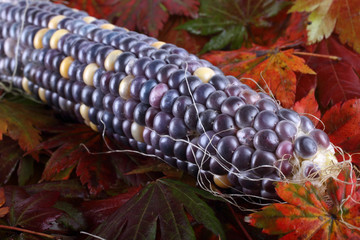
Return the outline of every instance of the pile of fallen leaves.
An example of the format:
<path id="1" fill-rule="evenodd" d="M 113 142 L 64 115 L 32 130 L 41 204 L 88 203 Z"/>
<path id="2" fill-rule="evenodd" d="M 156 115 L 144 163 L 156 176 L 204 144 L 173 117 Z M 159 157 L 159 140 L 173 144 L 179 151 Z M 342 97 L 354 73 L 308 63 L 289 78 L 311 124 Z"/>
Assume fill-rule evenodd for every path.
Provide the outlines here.
<path id="1" fill-rule="evenodd" d="M 321 192 L 309 183 L 302 185 L 279 183 L 275 189 L 284 203 L 272 203 L 254 213 L 240 211 L 229 204 L 196 187 L 196 180 L 158 160 L 127 153 L 108 153 L 109 149 L 126 149 L 84 126 L 62 120 L 48 108 L 17 95 L 5 94 L 0 102 L 0 239 L 123 239 L 278 239 L 360 239 L 360 192 L 355 171 L 344 169 L 336 179 L 329 179 L 325 184 L 327 192 Z M 229 1 L 219 0 L 75 0 L 68 2 L 69 6 L 84 10 L 99 18 L 105 18 L 118 25 L 156 37 L 163 41 L 173 43 L 215 64 L 227 74 L 237 77 L 255 89 L 259 86 L 266 91 L 273 93 L 283 106 L 315 116 L 314 121 L 320 128 L 324 126 L 333 144 L 340 147 L 350 154 L 360 152 L 360 31 L 360 4 L 355 0 L 340 1 L 332 0 L 235 0 Z M 355 169 L 360 163 L 359 155 L 353 154 L 351 160 Z M 238 204 L 247 204 L 238 200 Z"/>

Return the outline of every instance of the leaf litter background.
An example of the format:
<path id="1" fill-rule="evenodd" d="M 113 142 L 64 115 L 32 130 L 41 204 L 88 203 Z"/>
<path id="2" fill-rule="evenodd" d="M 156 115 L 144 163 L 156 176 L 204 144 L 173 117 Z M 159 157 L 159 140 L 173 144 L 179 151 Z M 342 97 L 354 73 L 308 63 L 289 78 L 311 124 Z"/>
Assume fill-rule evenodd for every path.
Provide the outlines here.
<path id="1" fill-rule="evenodd" d="M 107 239 L 339 239 L 360 238 L 360 231 L 356 228 L 349 228 L 346 222 L 360 228 L 360 206 L 353 201 L 359 201 L 360 190 L 355 186 L 331 179 L 327 182 L 327 198 L 309 183 L 303 186 L 283 183 L 277 185 L 277 193 L 286 203 L 269 205 L 256 213 L 244 212 L 196 187 L 196 180 L 156 159 L 147 158 L 134 154 L 117 153 L 107 154 L 90 154 L 83 146 L 96 153 L 108 151 L 108 145 L 117 150 L 122 147 L 81 125 L 60 120 L 47 108 L 18 95 L 7 94 L 1 99 L 0 108 L 0 234 L 1 239 L 44 239 L 38 233 L 46 233 L 50 238 L 77 239 L 92 239 L 82 232 L 92 233 Z M 293 1 L 277 0 L 183 0 L 77 0 L 67 2 L 69 6 L 84 10 L 99 18 L 105 18 L 118 25 L 156 37 L 163 41 L 176 44 L 220 67 L 225 73 L 237 77 L 256 89 L 256 83 L 245 79 L 251 78 L 261 87 L 272 92 L 282 105 L 297 111 L 314 115 L 314 123 L 323 128 L 318 119 L 322 121 L 332 142 L 350 153 L 360 153 L 360 33 L 360 4 L 355 0 L 297 0 Z M 356 183 L 356 177 L 351 170 L 345 170 L 339 175 L 338 180 Z M 360 156 L 355 154 L 351 158 L 354 166 L 360 165 Z M 8 228 L 14 228 L 27 231 L 13 231 Z M 246 206 L 240 199 L 238 204 Z"/>

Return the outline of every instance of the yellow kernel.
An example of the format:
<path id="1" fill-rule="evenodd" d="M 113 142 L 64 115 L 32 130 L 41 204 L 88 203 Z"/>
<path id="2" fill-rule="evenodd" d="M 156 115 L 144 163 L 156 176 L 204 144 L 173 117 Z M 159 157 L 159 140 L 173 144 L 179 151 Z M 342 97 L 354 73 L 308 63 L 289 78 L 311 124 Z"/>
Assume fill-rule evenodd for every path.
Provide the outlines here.
<path id="1" fill-rule="evenodd" d="M 59 70 L 60 74 L 62 77 L 67 79 L 69 78 L 68 73 L 69 68 L 72 63 L 74 60 L 71 56 L 67 56 L 69 57 L 64 58 L 61 63 L 60 66 Z"/>
<path id="2" fill-rule="evenodd" d="M 113 50 L 113 51 L 109 53 L 105 59 L 104 64 L 105 69 L 108 71 L 114 71 L 114 67 L 116 59 L 121 55 L 122 51 L 120 50 Z"/>
<path id="3" fill-rule="evenodd" d="M 39 49 L 43 48 L 43 45 L 42 40 L 44 36 L 49 29 L 48 28 L 44 28 L 37 31 L 37 32 L 34 37 L 33 42 L 34 47 L 35 49 Z"/>
<path id="4" fill-rule="evenodd" d="M 92 130 L 98 132 L 99 131 L 96 125 L 93 123 L 89 121 L 89 125 Z"/>
<path id="5" fill-rule="evenodd" d="M 25 92 L 29 94 L 31 94 L 31 92 L 29 88 L 29 80 L 25 77 L 23 77 L 22 82 L 22 87 Z"/>
<path id="6" fill-rule="evenodd" d="M 90 121 L 89 118 L 89 111 L 90 107 L 84 104 L 81 104 L 80 107 L 80 114 L 84 120 L 85 122 L 85 123 Z"/>
<path id="7" fill-rule="evenodd" d="M 84 17 L 83 19 L 86 23 L 90 23 L 98 19 L 94 18 L 96 17 L 89 16 Z"/>
<path id="8" fill-rule="evenodd" d="M 159 49 L 161 46 L 165 44 L 165 42 L 161 41 L 157 41 L 151 44 L 151 46 L 152 46 Z"/>
<path id="9" fill-rule="evenodd" d="M 65 16 L 63 15 L 58 15 L 52 18 L 51 19 L 48 24 L 48 28 L 52 29 L 56 29 L 58 24 L 61 20 L 65 18 Z"/>
<path id="10" fill-rule="evenodd" d="M 215 75 L 215 72 L 211 69 L 207 67 L 201 67 L 197 69 L 196 69 L 193 75 L 194 75 L 198 77 L 203 81 L 201 82 L 208 83 L 211 78 Z"/>
<path id="11" fill-rule="evenodd" d="M 58 42 L 61 38 L 62 37 L 66 34 L 70 32 L 64 29 L 59 29 L 61 30 L 58 30 L 54 33 L 50 39 L 50 42 L 49 43 L 51 48 L 53 49 L 57 49 Z"/>
<path id="12" fill-rule="evenodd" d="M 106 24 L 102 24 L 100 27 L 103 29 L 113 30 L 116 26 L 112 24 L 108 23 Z"/>
<path id="13" fill-rule="evenodd" d="M 139 142 L 144 142 L 143 136 L 144 126 L 142 126 L 138 124 L 135 122 L 133 122 L 131 126 L 131 133 L 134 139 Z"/>
<path id="14" fill-rule="evenodd" d="M 96 71 L 98 70 L 99 66 L 95 63 L 89 63 L 85 68 L 83 72 L 83 80 L 85 83 L 86 84 L 90 86 L 93 86 L 93 77 Z"/>
<path id="15" fill-rule="evenodd" d="M 122 79 L 121 83 L 120 81 L 119 89 L 119 93 L 120 97 L 121 97 L 126 100 L 130 98 L 130 89 L 131 83 L 135 76 L 129 75 Z"/>
<path id="16" fill-rule="evenodd" d="M 230 188 L 232 184 L 230 182 L 228 179 L 227 174 L 223 175 L 215 175 L 213 176 L 213 180 L 216 185 L 221 188 Z"/>
<path id="17" fill-rule="evenodd" d="M 41 87 L 38 89 L 38 95 L 41 100 L 45 103 L 47 103 L 45 95 L 45 89 Z"/>

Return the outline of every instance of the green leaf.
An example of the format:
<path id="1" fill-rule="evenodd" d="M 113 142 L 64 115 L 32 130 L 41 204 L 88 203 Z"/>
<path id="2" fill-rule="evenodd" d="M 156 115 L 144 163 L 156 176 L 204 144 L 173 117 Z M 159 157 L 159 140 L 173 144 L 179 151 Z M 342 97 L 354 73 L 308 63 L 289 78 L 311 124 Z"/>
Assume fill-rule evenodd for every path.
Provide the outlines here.
<path id="1" fill-rule="evenodd" d="M 61 215 L 57 220 L 57 222 L 61 224 L 61 226 L 65 228 L 65 230 L 72 231 L 79 231 L 83 229 L 85 229 L 86 225 L 84 216 L 83 215 L 79 210 L 69 203 L 61 201 L 58 201 L 54 206 L 54 208 L 56 208 L 64 212 L 66 214 Z"/>
<path id="2" fill-rule="evenodd" d="M 202 0 L 201 3 L 198 18 L 187 22 L 177 28 L 184 29 L 196 35 L 212 35 L 211 39 L 203 48 L 202 53 L 211 50 L 222 49 L 229 46 L 232 49 L 237 49 L 241 47 L 245 39 L 247 43 L 250 30 L 252 26 L 259 27 L 269 27 L 272 25 L 265 19 L 274 16 L 290 3 L 282 0 L 278 1 L 274 0 L 260 0 L 256 1 L 246 0 L 237 0 L 233 1 L 219 0 Z"/>
<path id="3" fill-rule="evenodd" d="M 92 233 L 107 239 L 156 239 L 157 232 L 161 235 L 160 239 L 195 239 L 195 235 L 186 213 L 189 213 L 197 222 L 202 224 L 222 239 L 226 238 L 221 223 L 215 216 L 214 212 L 199 196 L 209 199 L 219 199 L 204 191 L 189 186 L 178 181 L 167 179 L 161 179 L 149 184 L 125 204 L 117 210 L 102 224 Z"/>
<path id="4" fill-rule="evenodd" d="M 33 175 L 34 173 L 34 159 L 30 158 L 24 158 L 20 160 L 19 165 L 17 172 L 18 178 L 18 182 L 20 186 L 24 186 Z"/>
<path id="5" fill-rule="evenodd" d="M 218 35 L 210 39 L 210 40 L 204 47 L 200 53 L 201 54 L 211 50 L 222 49 L 227 46 L 229 45 L 230 47 L 235 49 L 240 48 L 243 42 L 247 36 L 246 33 L 246 29 L 242 26 L 234 26 L 229 29 L 230 30 L 225 30 L 223 31 Z"/>

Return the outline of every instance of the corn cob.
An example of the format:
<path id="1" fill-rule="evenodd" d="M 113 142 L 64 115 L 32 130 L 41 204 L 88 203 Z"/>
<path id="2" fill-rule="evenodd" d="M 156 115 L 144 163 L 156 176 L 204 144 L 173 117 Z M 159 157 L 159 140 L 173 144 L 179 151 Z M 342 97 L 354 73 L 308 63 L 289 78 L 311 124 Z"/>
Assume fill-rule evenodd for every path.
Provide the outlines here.
<path id="1" fill-rule="evenodd" d="M 234 77 L 225 75 L 216 67 L 181 48 L 123 28 L 115 26 L 104 20 L 95 19 L 84 12 L 48 2 L 20 1 L 13 3 L 0 3 L 0 67 L 1 81 L 9 82 L 71 118 L 88 125 L 96 131 L 105 131 L 107 135 L 143 153 L 156 155 L 169 164 L 194 176 L 211 176 L 211 181 L 220 188 L 255 196 L 273 199 L 277 197 L 272 183 L 284 178 L 297 179 L 326 176 L 326 169 L 337 163 L 329 138 L 322 130 L 316 129 L 310 119 L 291 110 L 283 108 L 268 95 L 254 91 Z"/>

